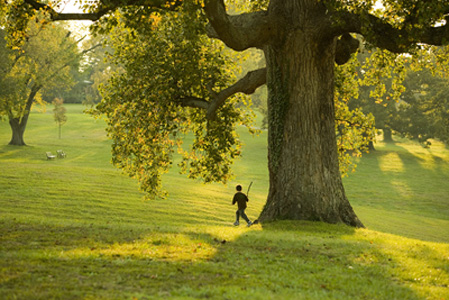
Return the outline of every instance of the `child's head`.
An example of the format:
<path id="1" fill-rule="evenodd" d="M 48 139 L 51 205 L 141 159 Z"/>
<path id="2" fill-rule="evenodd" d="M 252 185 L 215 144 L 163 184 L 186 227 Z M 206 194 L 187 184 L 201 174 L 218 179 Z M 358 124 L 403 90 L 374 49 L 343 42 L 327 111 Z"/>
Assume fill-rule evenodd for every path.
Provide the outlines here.
<path id="1" fill-rule="evenodd" d="M 242 186 L 241 185 L 237 185 L 236 188 L 237 191 L 241 191 L 242 190 Z"/>

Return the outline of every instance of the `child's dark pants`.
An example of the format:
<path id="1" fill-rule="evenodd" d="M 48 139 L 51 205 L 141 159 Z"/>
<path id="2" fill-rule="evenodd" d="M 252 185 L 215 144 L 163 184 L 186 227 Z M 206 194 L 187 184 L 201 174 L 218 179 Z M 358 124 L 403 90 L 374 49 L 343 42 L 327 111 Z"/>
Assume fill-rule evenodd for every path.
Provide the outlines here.
<path id="1" fill-rule="evenodd" d="M 240 215 L 246 222 L 249 222 L 249 220 L 246 214 L 245 213 L 245 209 L 240 209 L 236 211 L 236 219 L 237 223 L 239 220 Z"/>

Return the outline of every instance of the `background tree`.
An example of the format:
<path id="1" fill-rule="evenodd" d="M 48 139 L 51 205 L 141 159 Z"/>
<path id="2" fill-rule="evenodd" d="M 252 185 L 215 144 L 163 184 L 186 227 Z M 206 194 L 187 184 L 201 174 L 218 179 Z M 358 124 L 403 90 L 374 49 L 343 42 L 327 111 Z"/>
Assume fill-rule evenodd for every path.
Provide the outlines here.
<path id="1" fill-rule="evenodd" d="M 24 134 L 33 102 L 44 103 L 41 99 L 41 93 L 47 94 L 56 89 L 62 90 L 70 88 L 73 84 L 73 75 L 78 68 L 83 55 L 98 47 L 99 45 L 81 51 L 78 47 L 79 40 L 73 38 L 70 31 L 66 30 L 62 23 L 49 23 L 44 14 L 40 13 L 32 16 L 30 20 L 22 30 L 6 36 L 1 43 L 6 49 L 7 68 L 3 69 L 2 77 L 14 82 L 16 86 L 14 89 L 9 89 L 9 93 L 3 98 L 2 109 L 1 113 L 7 115 L 12 131 L 12 138 L 9 145 L 25 145 Z M 7 26 L 14 23 L 7 19 L 1 20 L 6 26 L 6 32 L 12 29 Z M 18 9 L 14 4 L 10 9 Z"/>
<path id="2" fill-rule="evenodd" d="M 54 110 L 53 108 L 55 122 L 58 124 L 58 133 L 59 139 L 61 138 L 61 134 L 62 126 L 67 122 L 66 109 L 63 105 L 64 101 L 63 99 L 56 98 L 53 100 Z"/>
<path id="3" fill-rule="evenodd" d="M 367 49 L 362 46 L 357 56 L 357 63 L 355 71 L 358 75 L 359 83 L 359 88 L 357 97 L 352 97 L 348 102 L 349 110 L 360 109 L 374 116 L 376 124 L 376 129 L 382 129 L 384 141 L 388 142 L 392 141 L 392 124 L 397 115 L 397 103 L 405 89 L 402 83 L 405 73 L 404 65 L 405 61 L 402 56 L 394 57 L 392 54 L 380 49 Z M 390 61 L 394 61 L 394 64 L 389 64 Z"/>
<path id="4" fill-rule="evenodd" d="M 103 99 L 100 93 L 100 89 L 102 85 L 106 84 L 114 71 L 114 65 L 110 64 L 107 60 L 108 55 L 113 52 L 108 42 L 109 40 L 107 36 L 106 38 L 99 36 L 92 37 L 85 45 L 86 48 L 91 48 L 96 46 L 95 50 L 86 54 L 84 63 L 85 65 L 84 73 L 86 74 L 86 80 L 90 83 L 84 86 L 84 93 L 85 97 L 82 104 L 89 105 L 97 104 Z M 97 45 L 102 45 L 102 47 L 96 47 Z"/>
<path id="5" fill-rule="evenodd" d="M 371 45 L 396 54 L 411 52 L 420 44 L 443 45 L 449 38 L 449 25 L 443 20 L 449 12 L 449 4 L 444 0 L 412 1 L 383 0 L 384 10 L 374 10 L 374 1 L 304 0 L 285 0 L 253 1 L 255 11 L 237 15 L 227 15 L 224 0 L 186 1 L 99 1 L 87 8 L 89 13 L 82 15 L 60 14 L 47 5 L 31 0 L 25 0 L 22 11 L 16 11 L 21 22 L 32 9 L 45 9 L 53 19 L 86 19 L 97 20 L 108 13 L 108 27 L 118 23 L 114 13 L 119 7 L 126 23 L 148 32 L 155 28 L 159 18 L 165 19 L 174 10 L 183 10 L 191 17 L 183 20 L 196 20 L 205 15 L 209 23 L 206 35 L 220 40 L 235 51 L 243 51 L 249 48 L 263 49 L 267 68 L 252 71 L 229 87 L 221 68 L 214 70 L 208 67 L 218 63 L 215 57 L 208 56 L 209 51 L 196 43 L 194 48 L 186 47 L 186 38 L 192 34 L 190 41 L 204 39 L 202 26 L 174 23 L 178 27 L 185 29 L 177 43 L 166 43 L 166 50 L 181 49 L 192 54 L 194 60 L 193 69 L 172 55 L 163 61 L 167 72 L 172 74 L 172 80 L 153 72 L 154 80 L 150 82 L 137 82 L 134 74 L 124 73 L 113 79 L 124 90 L 108 96 L 110 101 L 115 101 L 121 115 L 113 124 L 118 126 L 114 147 L 125 148 L 147 143 L 152 140 L 129 138 L 126 126 L 135 127 L 135 131 L 149 131 L 154 140 L 162 139 L 166 143 L 148 144 L 152 146 L 164 145 L 157 153 L 142 157 L 136 152 L 123 152 L 120 148 L 115 159 L 125 169 L 133 164 L 129 171 L 142 178 L 158 180 L 156 170 L 170 163 L 170 155 L 165 146 L 174 142 L 169 137 L 177 136 L 175 129 L 192 122 L 197 137 L 189 164 L 192 175 L 204 175 L 206 180 L 226 178 L 229 160 L 238 154 L 234 146 L 238 141 L 231 133 L 237 117 L 234 95 L 238 92 L 251 93 L 259 86 L 266 83 L 268 88 L 268 161 L 270 188 L 267 202 L 260 216 L 260 220 L 292 219 L 319 220 L 332 223 L 341 222 L 354 226 L 362 226 L 345 195 L 339 170 L 334 96 L 336 79 L 335 64 L 344 65 L 357 50 L 359 44 L 352 34 L 359 34 Z M 147 98 L 149 107 L 137 106 L 126 94 L 137 95 L 137 89 Z M 145 111 L 148 120 L 157 118 L 156 126 L 140 126 L 133 121 Z M 202 71 L 206 71 L 199 88 L 185 83 Z M 172 84 L 158 97 L 150 92 L 158 81 L 163 85 Z M 130 50 L 144 46 L 131 39 L 128 45 Z M 178 109 L 189 106 L 194 110 L 180 114 Z M 21 23 L 17 22 L 9 28 L 20 29 Z M 123 85 L 127 80 L 141 84 Z M 151 189 L 157 185 L 148 184 L 142 187 Z M 391 64 L 395 55 L 389 55 L 393 58 L 383 63 Z M 110 111 L 109 119 L 116 114 Z M 152 23 L 141 21 L 153 19 Z M 163 105 L 153 104 L 160 101 Z"/>
<path id="6" fill-rule="evenodd" d="M 104 42 L 102 37 L 87 36 L 87 33 L 81 32 L 85 34 L 78 39 L 79 48 L 92 50 L 85 52 L 79 63 L 69 65 L 73 83 L 68 89 L 62 89 L 58 85 L 51 89 L 45 89 L 42 93 L 42 98 L 47 102 L 51 102 L 55 98 L 63 98 L 65 103 L 82 103 L 86 105 L 93 105 L 101 101 L 101 96 L 99 93 L 99 86 L 107 81 L 111 69 L 109 63 L 105 62 L 106 52 L 110 50 L 107 45 L 100 47 Z"/>
<path id="7" fill-rule="evenodd" d="M 70 38 L 70 33 L 59 24 L 46 25 L 45 20 L 36 16 L 30 23 L 26 31 L 26 39 L 20 47 L 6 48 L 5 39 L 1 39 L 0 46 L 5 53 L 3 63 L 5 67 L 1 70 L 0 80 L 9 87 L 2 94 L 2 100 L 1 113 L 7 116 L 12 130 L 12 138 L 9 145 L 25 145 L 24 134 L 31 109 L 33 103 L 37 102 L 43 105 L 39 92 L 43 89 L 51 89 L 57 86 L 61 88 L 71 85 L 71 77 L 68 66 L 79 61 L 79 52 L 75 41 Z"/>
<path id="8" fill-rule="evenodd" d="M 398 104 L 398 112 L 397 116 L 394 120 L 392 127 L 397 133 L 404 137 L 417 140 L 427 147 L 432 143 L 428 140 L 435 137 L 447 144 L 449 141 L 449 98 L 448 79 L 440 76 L 437 73 L 433 74 L 431 70 L 425 68 L 416 72 L 409 72 L 404 82 L 407 90 L 401 98 L 402 101 Z"/>
<path id="9" fill-rule="evenodd" d="M 88 74 L 84 73 L 79 64 L 72 64 L 67 66 L 69 75 L 71 78 L 71 84 L 64 86 L 55 86 L 49 87 L 40 91 L 41 96 L 44 101 L 48 103 L 52 103 L 55 98 L 59 98 L 64 99 L 64 103 L 82 103 L 85 97 L 85 93 L 84 92 L 85 86 L 90 84 Z"/>
<path id="10" fill-rule="evenodd" d="M 359 88 L 359 98 L 350 98 L 349 107 L 353 109 L 359 108 L 374 115 L 376 122 L 376 128 L 382 129 L 385 142 L 393 142 L 392 133 L 418 141 L 427 147 L 431 142 L 427 141 L 432 138 L 438 138 L 442 141 L 447 141 L 445 117 L 447 110 L 445 88 L 447 81 L 446 62 L 440 63 L 439 52 L 434 48 L 430 48 L 418 55 L 398 57 L 395 68 L 383 68 L 383 74 L 375 75 L 375 79 L 380 82 L 375 86 L 384 90 L 379 92 L 374 87 L 365 84 Z M 371 55 L 379 55 L 368 51 L 364 55 L 358 54 L 361 65 L 357 69 L 362 80 L 374 80 L 365 78 L 363 73 L 366 68 L 365 60 L 369 62 Z M 399 77 L 401 82 L 396 81 Z"/>

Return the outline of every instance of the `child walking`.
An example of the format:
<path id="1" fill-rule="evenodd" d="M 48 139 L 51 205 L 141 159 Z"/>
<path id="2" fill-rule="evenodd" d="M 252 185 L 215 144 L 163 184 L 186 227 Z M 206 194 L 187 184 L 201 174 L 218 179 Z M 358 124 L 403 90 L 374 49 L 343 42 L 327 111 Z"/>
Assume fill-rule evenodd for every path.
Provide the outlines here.
<path id="1" fill-rule="evenodd" d="M 232 204 L 233 206 L 236 202 L 238 205 L 238 209 L 236 212 L 236 221 L 233 225 L 237 226 L 239 225 L 239 221 L 240 215 L 247 223 L 248 227 L 252 225 L 252 222 L 250 221 L 245 213 L 245 209 L 247 208 L 247 202 L 249 201 L 248 196 L 241 192 L 242 190 L 242 186 L 237 184 L 236 188 L 237 192 L 235 194 L 233 198 Z"/>

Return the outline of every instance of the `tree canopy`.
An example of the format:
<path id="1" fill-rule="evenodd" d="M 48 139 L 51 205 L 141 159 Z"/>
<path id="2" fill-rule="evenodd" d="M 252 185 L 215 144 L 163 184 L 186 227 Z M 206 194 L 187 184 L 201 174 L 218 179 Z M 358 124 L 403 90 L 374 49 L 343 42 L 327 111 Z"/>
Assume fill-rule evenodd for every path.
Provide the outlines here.
<path id="1" fill-rule="evenodd" d="M 113 138 L 113 162 L 129 174 L 138 178 L 143 189 L 154 195 L 159 193 L 160 177 L 170 166 L 174 152 L 178 149 L 183 156 L 182 169 L 192 178 L 202 177 L 206 182 L 215 181 L 227 181 L 230 175 L 229 165 L 240 152 L 240 143 L 234 129 L 237 124 L 242 122 L 248 124 L 249 119 L 246 112 L 236 105 L 241 97 L 230 98 L 214 117 L 215 121 L 208 121 L 202 112 L 211 98 L 211 91 L 223 89 L 232 82 L 232 73 L 227 70 L 233 66 L 225 62 L 227 56 L 222 46 L 198 33 L 205 30 L 205 17 L 183 11 L 199 7 L 187 5 L 175 12 L 161 16 L 154 14 L 149 18 L 144 18 L 138 23 L 147 22 L 147 26 L 132 27 L 123 14 L 116 13 L 116 25 L 110 32 L 111 41 L 114 51 L 111 60 L 117 67 L 108 85 L 103 88 L 104 99 L 96 109 L 107 117 L 109 135 Z M 180 144 L 188 131 L 194 132 L 195 137 L 190 149 L 183 149 Z"/>

